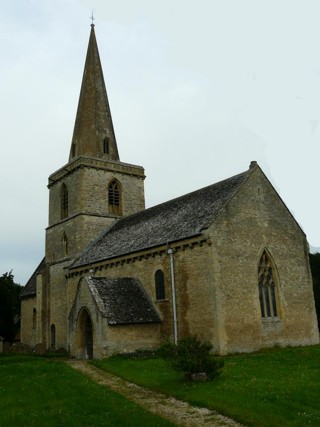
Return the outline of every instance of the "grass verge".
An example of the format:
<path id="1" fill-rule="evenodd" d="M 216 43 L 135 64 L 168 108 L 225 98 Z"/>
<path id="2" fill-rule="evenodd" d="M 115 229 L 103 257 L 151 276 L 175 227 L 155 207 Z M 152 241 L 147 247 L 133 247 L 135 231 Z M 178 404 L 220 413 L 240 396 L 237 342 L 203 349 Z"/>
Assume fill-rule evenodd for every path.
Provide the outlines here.
<path id="1" fill-rule="evenodd" d="M 62 426 L 74 427 L 125 426 L 173 426 L 173 424 L 151 414 L 119 395 L 111 391 L 106 387 L 96 384 L 71 368 L 61 361 L 25 356 L 0 356 L 0 426 L 20 427 L 37 426 L 41 427 Z"/>
<path id="2" fill-rule="evenodd" d="M 167 362 L 161 359 L 153 358 L 140 360 L 134 359 L 127 359 L 121 356 L 117 356 L 99 361 L 93 361 L 94 365 L 143 386 L 172 395 L 189 403 L 214 409 L 239 421 L 249 426 L 260 427 L 309 426 L 320 427 L 320 346 L 275 349 L 257 353 L 224 357 L 225 366 L 220 377 L 211 382 L 203 383 L 186 383 L 183 379 L 183 375 L 174 372 Z"/>

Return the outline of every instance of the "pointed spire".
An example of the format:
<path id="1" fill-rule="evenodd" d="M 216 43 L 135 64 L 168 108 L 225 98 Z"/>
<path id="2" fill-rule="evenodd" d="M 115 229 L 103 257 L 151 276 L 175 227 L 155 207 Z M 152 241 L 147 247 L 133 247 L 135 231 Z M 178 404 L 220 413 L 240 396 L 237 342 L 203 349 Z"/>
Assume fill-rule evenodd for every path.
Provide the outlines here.
<path id="1" fill-rule="evenodd" d="M 96 40 L 94 28 L 94 24 L 91 24 L 91 29 L 81 89 L 78 106 L 71 147 L 69 161 L 78 156 L 95 157 L 118 161 L 119 157 L 109 104 Z"/>

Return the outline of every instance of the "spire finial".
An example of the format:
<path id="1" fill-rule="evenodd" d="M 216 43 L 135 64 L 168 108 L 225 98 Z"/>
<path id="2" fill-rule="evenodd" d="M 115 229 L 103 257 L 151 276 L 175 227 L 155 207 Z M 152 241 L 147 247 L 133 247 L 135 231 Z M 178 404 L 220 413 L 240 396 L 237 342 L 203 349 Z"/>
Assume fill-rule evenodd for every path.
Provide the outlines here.
<path id="1" fill-rule="evenodd" d="M 92 14 L 90 18 L 92 22 L 91 26 L 94 26 L 94 19 L 95 21 L 94 14 L 94 10 L 92 10 Z"/>

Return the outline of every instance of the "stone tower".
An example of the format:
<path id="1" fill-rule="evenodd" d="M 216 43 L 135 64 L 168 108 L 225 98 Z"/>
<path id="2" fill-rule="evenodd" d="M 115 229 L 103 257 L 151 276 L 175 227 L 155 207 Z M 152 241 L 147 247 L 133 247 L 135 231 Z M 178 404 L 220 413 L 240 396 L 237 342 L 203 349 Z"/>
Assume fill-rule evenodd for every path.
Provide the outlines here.
<path id="1" fill-rule="evenodd" d="M 116 219 L 144 210 L 144 169 L 139 166 L 127 164 L 120 161 L 104 79 L 93 24 L 92 24 L 74 130 L 68 163 L 49 176 L 49 224 L 46 230 L 46 238 L 45 261 L 48 273 L 46 291 L 48 296 L 42 305 L 43 325 L 47 332 L 43 331 L 43 336 L 50 337 L 50 326 L 55 325 L 57 332 L 55 336 L 55 346 L 65 347 L 67 342 L 67 290 L 65 270 L 84 249 L 91 242 Z"/>

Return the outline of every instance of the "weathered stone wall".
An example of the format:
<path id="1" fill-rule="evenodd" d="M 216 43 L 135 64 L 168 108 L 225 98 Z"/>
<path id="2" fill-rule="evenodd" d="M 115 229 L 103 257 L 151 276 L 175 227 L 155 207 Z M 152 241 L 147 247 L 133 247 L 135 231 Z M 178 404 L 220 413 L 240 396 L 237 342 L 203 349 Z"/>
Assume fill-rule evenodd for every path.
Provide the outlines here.
<path id="1" fill-rule="evenodd" d="M 102 325 L 96 327 L 101 331 L 96 336 L 96 355 L 99 347 L 114 351 L 131 351 L 138 348 L 154 348 L 167 339 L 173 339 L 172 294 L 170 266 L 170 258 L 165 249 L 153 254 L 142 254 L 137 258 L 109 265 L 96 271 L 95 277 L 134 277 L 139 279 L 152 300 L 162 319 L 162 324 L 155 325 L 108 326 L 106 322 Z M 214 290 L 212 284 L 212 263 L 208 262 L 208 256 L 212 256 L 210 246 L 194 242 L 187 246 L 177 248 L 174 252 L 174 264 L 178 329 L 178 337 L 182 338 L 190 335 L 196 335 L 201 339 L 209 340 L 216 346 L 215 337 Z M 155 273 L 159 268 L 164 272 L 166 299 L 157 301 L 155 289 Z M 69 279 L 68 303 L 71 311 L 79 297 L 78 287 L 79 275 Z M 88 301 L 86 297 L 83 301 Z"/>
<path id="2" fill-rule="evenodd" d="M 308 260 L 308 248 L 303 233 L 287 209 L 264 176 L 258 167 L 221 214 L 212 228 L 212 243 L 213 275 L 218 304 L 216 308 L 219 321 L 218 330 L 221 353 L 250 351 L 274 345 L 300 345 L 319 343 L 319 335 L 316 320 L 311 278 Z M 279 314 L 278 319 L 262 319 L 261 314 L 258 289 L 258 266 L 263 249 L 267 249 L 274 264 L 277 287 L 276 297 Z"/>
<path id="3" fill-rule="evenodd" d="M 21 342 L 27 344 L 33 348 L 36 343 L 36 328 L 33 324 L 33 310 L 36 309 L 37 302 L 35 297 L 33 298 L 24 299 L 21 304 Z"/>
<path id="4" fill-rule="evenodd" d="M 46 231 L 46 262 L 50 264 L 50 273 L 46 322 L 46 326 L 44 326 L 46 346 L 50 346 L 50 328 L 53 323 L 56 329 L 56 346 L 67 348 L 68 344 L 68 316 L 71 306 L 68 297 L 67 282 L 65 278 L 65 267 L 71 264 L 74 258 L 82 252 L 85 248 L 89 244 L 119 216 L 108 213 L 108 186 L 112 179 L 117 179 L 121 186 L 122 215 L 128 215 L 144 209 L 144 178 L 143 169 L 138 167 L 121 163 L 89 159 L 79 159 L 58 171 L 50 177 L 49 182 L 50 195 L 49 200 L 49 226 Z M 61 187 L 64 183 L 68 190 L 68 217 L 61 220 Z M 64 234 L 67 238 L 67 252 L 64 240 Z"/>
<path id="5" fill-rule="evenodd" d="M 47 340 L 46 344 L 48 349 L 51 344 L 51 336 L 50 331 L 51 325 L 55 325 L 56 344 L 56 348 L 63 348 L 67 349 L 68 346 L 67 341 L 68 316 L 67 293 L 67 281 L 65 277 L 65 271 L 64 269 L 70 262 L 60 262 L 50 267 L 50 285 L 48 310 L 49 314 L 47 320 Z"/>
<path id="6" fill-rule="evenodd" d="M 108 185 L 114 179 L 118 180 L 121 186 L 122 193 L 121 197 L 122 215 L 126 216 L 142 210 L 145 206 L 144 199 L 144 176 L 141 172 L 137 173 L 130 165 L 120 163 L 118 168 L 110 167 L 115 165 L 107 161 L 103 162 L 104 167 L 89 167 L 83 159 L 84 165 L 68 172 L 68 166 L 65 167 L 66 173 L 62 175 L 58 174 L 59 178 L 53 184 L 53 180 L 49 185 L 50 194 L 49 197 L 49 227 L 61 221 L 61 200 L 60 195 L 61 187 L 64 183 L 68 190 L 68 216 L 71 217 L 80 213 L 105 217 L 109 216 L 114 217 L 118 217 L 108 212 Z"/>

